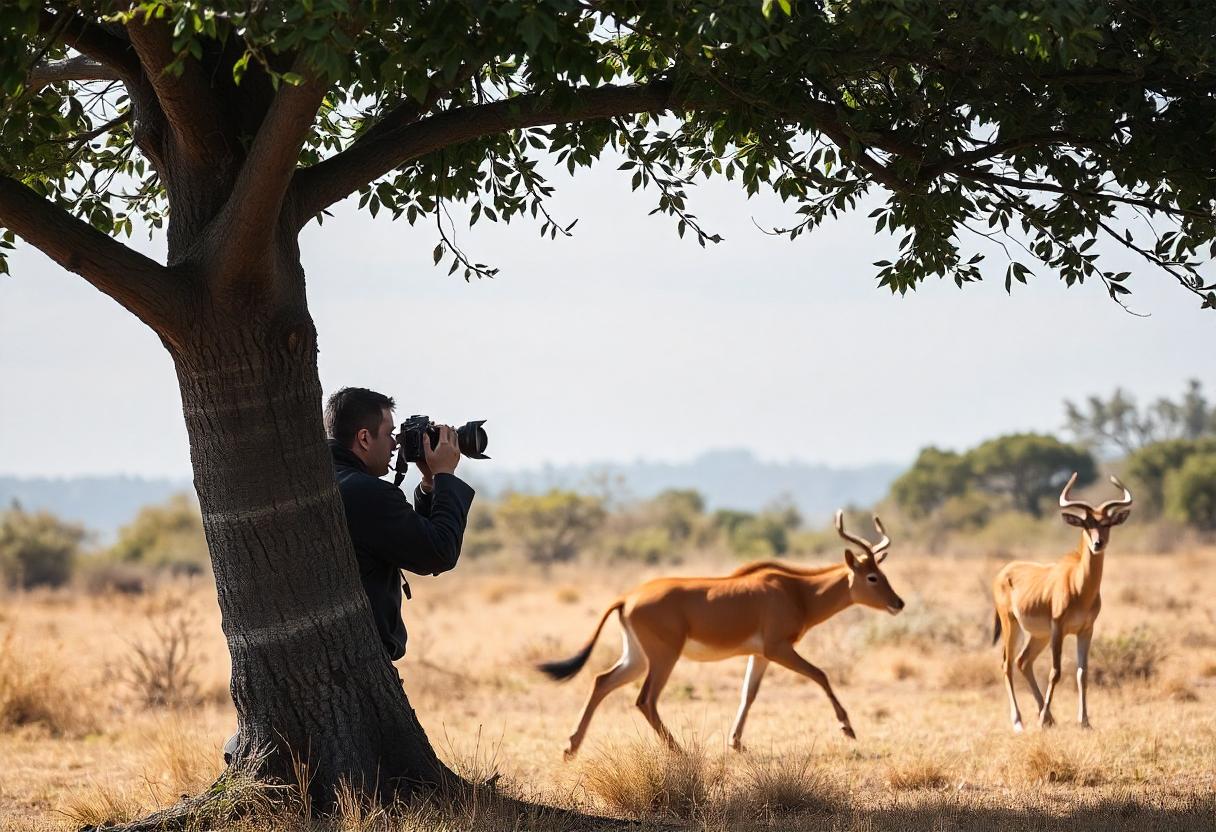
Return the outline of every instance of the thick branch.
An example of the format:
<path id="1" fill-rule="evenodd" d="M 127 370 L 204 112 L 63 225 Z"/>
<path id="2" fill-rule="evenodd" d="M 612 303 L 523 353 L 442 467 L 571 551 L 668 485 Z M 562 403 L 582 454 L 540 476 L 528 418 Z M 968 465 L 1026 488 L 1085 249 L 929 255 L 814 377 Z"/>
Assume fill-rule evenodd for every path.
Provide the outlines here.
<path id="1" fill-rule="evenodd" d="M 568 106 L 556 107 L 548 94 L 528 94 L 490 103 L 454 109 L 381 133 L 378 137 L 354 144 L 341 153 L 299 173 L 297 179 L 301 201 L 300 222 L 305 222 L 316 214 L 393 169 L 441 148 L 483 136 L 515 129 L 666 110 L 674 105 L 671 84 L 664 82 L 655 82 L 647 85 L 629 86 L 606 86 L 578 91 Z"/>
<path id="2" fill-rule="evenodd" d="M 42 63 L 32 69 L 28 77 L 29 86 L 35 93 L 48 84 L 71 81 L 121 80 L 119 72 L 112 67 L 85 56 L 81 55 L 66 59 Z"/>
<path id="3" fill-rule="evenodd" d="M 282 83 L 260 127 L 241 169 L 233 190 L 217 223 L 223 241 L 222 272 L 229 277 L 243 266 L 269 256 L 287 191 L 298 163 L 301 148 L 311 128 L 326 91 L 324 83 L 311 79 L 299 85 Z"/>
<path id="4" fill-rule="evenodd" d="M 202 67 L 192 57 L 179 62 L 177 75 L 166 69 L 177 57 L 171 47 L 171 37 L 167 24 L 160 19 L 144 20 L 138 15 L 128 23 L 126 29 L 167 120 L 176 137 L 187 152 L 198 160 L 221 157 L 227 152 L 219 112 Z"/>
<path id="5" fill-rule="evenodd" d="M 126 246 L 44 199 L 23 184 L 6 177 L 0 177 L 0 225 L 11 230 L 66 269 L 78 274 L 142 320 L 163 337 L 170 338 L 182 313 L 183 285 L 180 278 L 161 265 Z"/>
<path id="6" fill-rule="evenodd" d="M 56 34 L 62 43 L 89 58 L 112 69 L 125 82 L 138 78 L 141 69 L 138 57 L 127 41 L 107 31 L 100 26 L 73 13 L 65 11 L 58 14 L 44 11 L 40 17 L 40 32 Z"/>

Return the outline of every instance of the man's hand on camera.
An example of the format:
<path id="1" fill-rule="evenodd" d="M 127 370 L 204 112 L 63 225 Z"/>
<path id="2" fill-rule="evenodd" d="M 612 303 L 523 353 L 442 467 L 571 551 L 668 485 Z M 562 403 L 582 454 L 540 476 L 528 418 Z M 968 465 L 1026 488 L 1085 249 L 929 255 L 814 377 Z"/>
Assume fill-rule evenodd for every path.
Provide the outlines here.
<path id="1" fill-rule="evenodd" d="M 423 442 L 424 460 L 418 462 L 419 468 L 423 475 L 423 486 L 428 489 L 433 486 L 433 477 L 438 474 L 445 473 L 454 473 L 460 459 L 460 453 L 456 431 L 450 426 L 444 425 L 439 427 L 439 439 L 433 449 L 429 441 Z"/>

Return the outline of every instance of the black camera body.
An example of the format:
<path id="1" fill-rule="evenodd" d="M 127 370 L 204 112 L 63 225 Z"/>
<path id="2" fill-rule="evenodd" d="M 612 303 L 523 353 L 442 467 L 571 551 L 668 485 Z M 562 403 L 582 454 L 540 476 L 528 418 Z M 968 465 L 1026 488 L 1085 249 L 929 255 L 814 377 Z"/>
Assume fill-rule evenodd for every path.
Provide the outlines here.
<path id="1" fill-rule="evenodd" d="M 414 414 L 400 425 L 397 440 L 399 445 L 395 467 L 396 474 L 395 481 L 398 486 L 407 470 L 409 462 L 418 462 L 425 459 L 424 438 L 432 449 L 437 445 L 439 438 L 439 427 L 433 423 L 427 415 Z M 462 455 L 474 459 L 490 459 L 484 452 L 488 443 L 488 438 L 483 426 L 486 420 L 469 421 L 456 430 L 459 450 Z"/>

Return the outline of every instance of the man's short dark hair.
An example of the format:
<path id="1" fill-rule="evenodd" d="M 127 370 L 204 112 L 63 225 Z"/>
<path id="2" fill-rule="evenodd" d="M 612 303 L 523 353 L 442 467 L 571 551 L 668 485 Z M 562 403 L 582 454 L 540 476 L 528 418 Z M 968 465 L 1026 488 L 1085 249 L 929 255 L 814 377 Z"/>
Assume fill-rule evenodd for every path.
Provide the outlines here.
<path id="1" fill-rule="evenodd" d="M 384 409 L 394 410 L 395 404 L 392 398 L 365 388 L 347 387 L 339 390 L 330 396 L 326 405 L 324 415 L 325 428 L 328 436 L 349 449 L 353 444 L 360 429 L 368 429 L 373 435 L 377 435 L 383 416 Z"/>

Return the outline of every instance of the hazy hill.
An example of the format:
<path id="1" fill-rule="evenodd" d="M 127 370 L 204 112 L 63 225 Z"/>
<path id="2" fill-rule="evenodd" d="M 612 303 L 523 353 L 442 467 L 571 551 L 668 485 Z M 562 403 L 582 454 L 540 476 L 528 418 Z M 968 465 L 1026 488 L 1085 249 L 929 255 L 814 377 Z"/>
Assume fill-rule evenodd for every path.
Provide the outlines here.
<path id="1" fill-rule="evenodd" d="M 837 468 L 805 463 L 770 463 L 759 460 L 746 450 L 721 450 L 706 453 L 685 464 L 644 462 L 543 467 L 535 470 L 497 471 L 490 462 L 465 461 L 459 472 L 488 497 L 510 490 L 536 492 L 558 487 L 609 494 L 619 501 L 649 497 L 667 488 L 694 488 L 703 493 L 711 509 L 725 507 L 754 511 L 782 497 L 790 497 L 810 523 L 824 522 L 839 505 L 871 503 L 882 497 L 904 466 L 883 464 L 852 468 Z M 105 543 L 112 540 L 118 528 L 131 520 L 141 506 L 162 501 L 177 491 L 193 491 L 190 480 L 146 479 L 126 476 L 65 478 L 33 478 L 0 476 L 0 506 L 8 506 L 15 499 L 26 509 L 45 509 L 85 525 Z"/>

